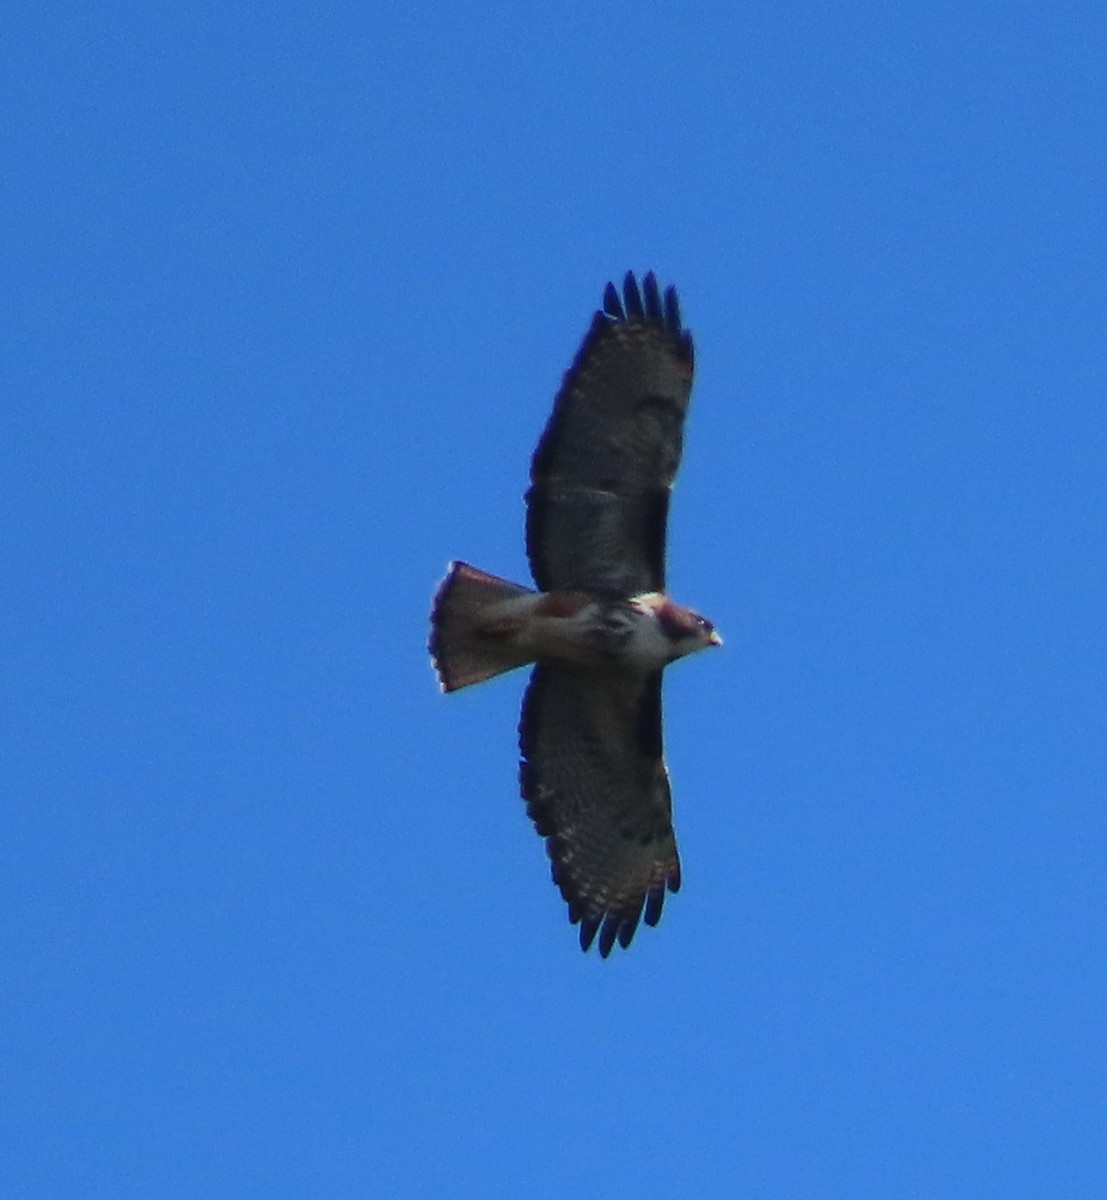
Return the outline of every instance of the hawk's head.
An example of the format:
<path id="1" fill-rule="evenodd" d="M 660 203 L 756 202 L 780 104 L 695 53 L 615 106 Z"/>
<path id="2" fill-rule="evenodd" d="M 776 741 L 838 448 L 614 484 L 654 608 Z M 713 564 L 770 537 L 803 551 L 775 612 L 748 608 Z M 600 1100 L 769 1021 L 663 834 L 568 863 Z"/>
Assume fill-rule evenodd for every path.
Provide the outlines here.
<path id="1" fill-rule="evenodd" d="M 655 618 L 662 633 L 670 644 L 669 662 L 710 646 L 722 646 L 722 639 L 711 622 L 687 607 L 680 605 L 661 593 L 649 593 L 634 598 L 631 603 L 636 610 Z"/>

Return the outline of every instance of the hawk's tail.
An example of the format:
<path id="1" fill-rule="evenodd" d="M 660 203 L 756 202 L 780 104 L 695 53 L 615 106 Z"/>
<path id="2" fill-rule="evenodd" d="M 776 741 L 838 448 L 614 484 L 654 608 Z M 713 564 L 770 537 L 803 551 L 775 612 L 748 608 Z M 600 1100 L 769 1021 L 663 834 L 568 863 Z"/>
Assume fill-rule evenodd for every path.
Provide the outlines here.
<path id="1" fill-rule="evenodd" d="M 431 616 L 431 632 L 428 647 L 443 691 L 447 692 L 480 682 L 525 664 L 531 658 L 515 648 L 513 636 L 519 629 L 518 607 L 510 602 L 534 594 L 531 590 L 461 562 L 453 562 L 436 595 Z"/>

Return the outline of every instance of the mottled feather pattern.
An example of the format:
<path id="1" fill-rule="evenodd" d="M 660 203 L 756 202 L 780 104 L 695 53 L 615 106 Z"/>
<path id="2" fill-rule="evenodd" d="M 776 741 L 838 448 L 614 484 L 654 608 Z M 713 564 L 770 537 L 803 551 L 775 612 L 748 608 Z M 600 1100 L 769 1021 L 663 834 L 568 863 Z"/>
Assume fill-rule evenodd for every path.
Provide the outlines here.
<path id="1" fill-rule="evenodd" d="M 622 302 L 612 284 L 562 385 L 532 462 L 532 487 L 528 493 L 527 550 L 539 589 L 577 588 L 614 595 L 627 595 L 664 588 L 664 550 L 669 494 L 681 457 L 683 423 L 690 396 L 693 365 L 692 337 L 681 325 L 678 301 L 672 287 L 662 296 L 652 273 L 645 277 L 641 293 L 632 273 L 626 276 Z"/>
<path id="2" fill-rule="evenodd" d="M 660 673 L 648 676 L 619 672 L 593 672 L 558 666 L 536 666 L 525 697 L 520 727 L 521 789 L 538 832 L 546 839 L 553 877 L 569 906 L 570 921 L 580 924 L 581 948 L 588 949 L 598 932 L 600 953 L 606 957 L 616 940 L 626 947 L 642 916 L 652 926 L 660 917 L 665 891 L 679 889 L 680 871 L 674 835 L 668 777 L 661 755 L 661 714 Z"/>

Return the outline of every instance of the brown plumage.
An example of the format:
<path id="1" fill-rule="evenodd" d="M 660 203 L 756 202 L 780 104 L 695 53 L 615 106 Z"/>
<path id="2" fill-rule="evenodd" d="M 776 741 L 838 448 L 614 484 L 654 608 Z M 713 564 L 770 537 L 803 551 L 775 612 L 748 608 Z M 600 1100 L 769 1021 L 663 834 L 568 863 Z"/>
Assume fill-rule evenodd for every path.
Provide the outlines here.
<path id="1" fill-rule="evenodd" d="M 661 732 L 661 674 L 668 662 L 721 641 L 709 622 L 664 595 L 664 559 L 669 492 L 681 458 L 683 423 L 690 397 L 693 365 L 692 337 L 683 329 L 675 290 L 661 293 L 651 272 L 639 284 L 628 272 L 621 297 L 611 284 L 558 394 L 533 459 L 527 502 L 527 550 L 538 593 L 456 562 L 438 591 L 432 615 L 430 650 L 444 691 L 455 690 L 532 661 L 537 663 L 525 695 L 520 724 L 520 783 L 528 812 L 547 844 L 552 870 L 586 950 L 596 938 L 605 958 L 617 941 L 627 947 L 640 920 L 657 924 L 666 892 L 679 889 L 680 875 Z"/>

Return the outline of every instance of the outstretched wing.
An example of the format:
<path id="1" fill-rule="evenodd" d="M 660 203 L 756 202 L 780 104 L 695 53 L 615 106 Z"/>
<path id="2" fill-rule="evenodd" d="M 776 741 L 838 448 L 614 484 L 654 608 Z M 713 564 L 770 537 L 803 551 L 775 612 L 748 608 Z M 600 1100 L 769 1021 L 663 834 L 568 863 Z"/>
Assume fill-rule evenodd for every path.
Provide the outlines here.
<path id="1" fill-rule="evenodd" d="M 678 891 L 681 871 L 673 831 L 669 782 L 662 755 L 661 720 L 661 675 L 549 665 L 536 666 L 524 699 L 520 727 L 522 793 L 538 832 L 546 839 L 553 877 L 569 907 L 569 921 L 580 924 L 580 945 L 587 950 L 599 932 L 599 952 L 606 958 L 617 939 L 626 948 L 643 914 L 648 926 L 658 923 L 666 890 Z"/>
<path id="2" fill-rule="evenodd" d="M 682 329 L 677 295 L 672 287 L 662 297 L 653 273 L 645 275 L 641 293 L 633 273 L 626 274 L 622 303 L 613 284 L 606 285 L 603 310 L 598 312 L 564 381 L 534 456 L 527 500 L 527 550 L 534 579 L 541 591 L 568 589 L 622 597 L 664 589 L 665 537 L 670 490 L 681 458 L 683 425 L 692 386 L 693 354 L 691 335 Z"/>

